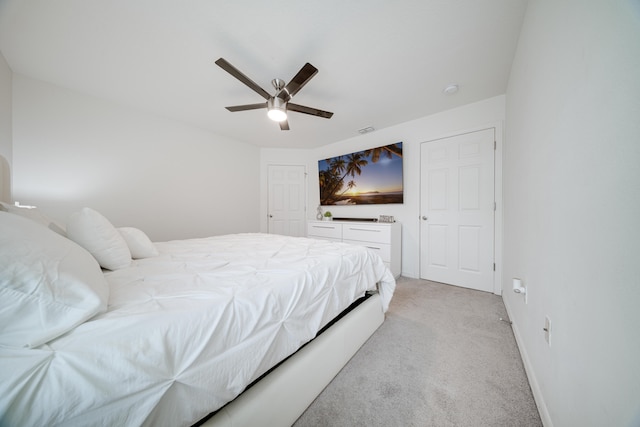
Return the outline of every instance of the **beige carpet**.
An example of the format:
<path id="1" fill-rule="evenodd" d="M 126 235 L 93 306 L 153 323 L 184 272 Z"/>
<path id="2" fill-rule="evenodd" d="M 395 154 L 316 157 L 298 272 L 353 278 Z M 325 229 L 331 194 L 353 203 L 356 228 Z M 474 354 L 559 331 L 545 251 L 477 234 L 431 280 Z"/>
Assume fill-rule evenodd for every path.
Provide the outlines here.
<path id="1" fill-rule="evenodd" d="M 384 323 L 298 420 L 294 427 L 322 426 L 542 426 L 510 325 L 498 319 L 507 317 L 502 299 L 492 294 L 421 280 L 401 278 Z"/>

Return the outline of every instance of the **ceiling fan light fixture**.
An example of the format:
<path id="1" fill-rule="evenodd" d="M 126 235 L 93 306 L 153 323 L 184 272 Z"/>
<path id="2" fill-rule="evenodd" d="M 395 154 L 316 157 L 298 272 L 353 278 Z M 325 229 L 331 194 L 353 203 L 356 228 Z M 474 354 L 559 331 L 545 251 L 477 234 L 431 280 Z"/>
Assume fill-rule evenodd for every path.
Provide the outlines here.
<path id="1" fill-rule="evenodd" d="M 287 119 L 287 115 L 285 111 L 284 111 L 280 109 L 275 108 L 268 110 L 267 114 L 270 119 L 277 122 L 281 122 Z"/>
<path id="2" fill-rule="evenodd" d="M 267 114 L 270 119 L 277 122 L 281 122 L 287 119 L 286 107 L 286 103 L 281 99 L 276 96 L 269 99 L 268 102 L 268 110 Z"/>

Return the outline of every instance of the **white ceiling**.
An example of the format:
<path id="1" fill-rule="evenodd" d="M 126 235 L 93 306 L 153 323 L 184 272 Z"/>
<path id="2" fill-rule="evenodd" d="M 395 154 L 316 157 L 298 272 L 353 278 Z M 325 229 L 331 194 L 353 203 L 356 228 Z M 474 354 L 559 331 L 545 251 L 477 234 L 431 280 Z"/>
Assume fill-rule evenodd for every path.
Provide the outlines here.
<path id="1" fill-rule="evenodd" d="M 356 136 L 360 128 L 372 126 L 378 129 L 505 93 L 508 77 L 527 0 L 296 0 L 233 0 L 0 0 L 0 50 L 14 72 L 180 120 L 231 138 L 264 147 L 312 148 Z M 262 98 L 213 63 L 221 56 L 272 94 L 271 80 L 277 77 L 287 81 L 308 61 L 320 71 L 295 97 L 292 102 L 334 112 L 330 120 L 293 112 L 289 114 L 290 131 L 283 131 L 266 117 L 265 109 L 231 113 L 224 106 L 264 102 Z M 461 87 L 456 95 L 445 95 L 442 89 L 451 82 Z"/>

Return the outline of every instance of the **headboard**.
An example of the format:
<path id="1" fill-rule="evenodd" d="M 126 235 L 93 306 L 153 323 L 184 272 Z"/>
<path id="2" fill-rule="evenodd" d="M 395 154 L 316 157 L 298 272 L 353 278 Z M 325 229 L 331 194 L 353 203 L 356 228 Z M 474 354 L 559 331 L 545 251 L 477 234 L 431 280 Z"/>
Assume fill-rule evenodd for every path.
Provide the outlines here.
<path id="1" fill-rule="evenodd" d="M 6 158 L 0 155 L 0 201 L 7 202 L 11 202 L 11 181 L 10 166 Z"/>

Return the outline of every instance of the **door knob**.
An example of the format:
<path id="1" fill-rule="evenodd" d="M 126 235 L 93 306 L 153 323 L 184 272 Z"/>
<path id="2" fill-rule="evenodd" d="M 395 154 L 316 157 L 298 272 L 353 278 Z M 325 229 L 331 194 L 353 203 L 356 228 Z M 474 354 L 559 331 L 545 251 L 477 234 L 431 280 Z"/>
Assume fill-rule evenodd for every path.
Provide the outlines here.
<path id="1" fill-rule="evenodd" d="M 422 216 L 422 220 L 426 220 L 425 221 L 429 218 L 426 216 Z"/>

